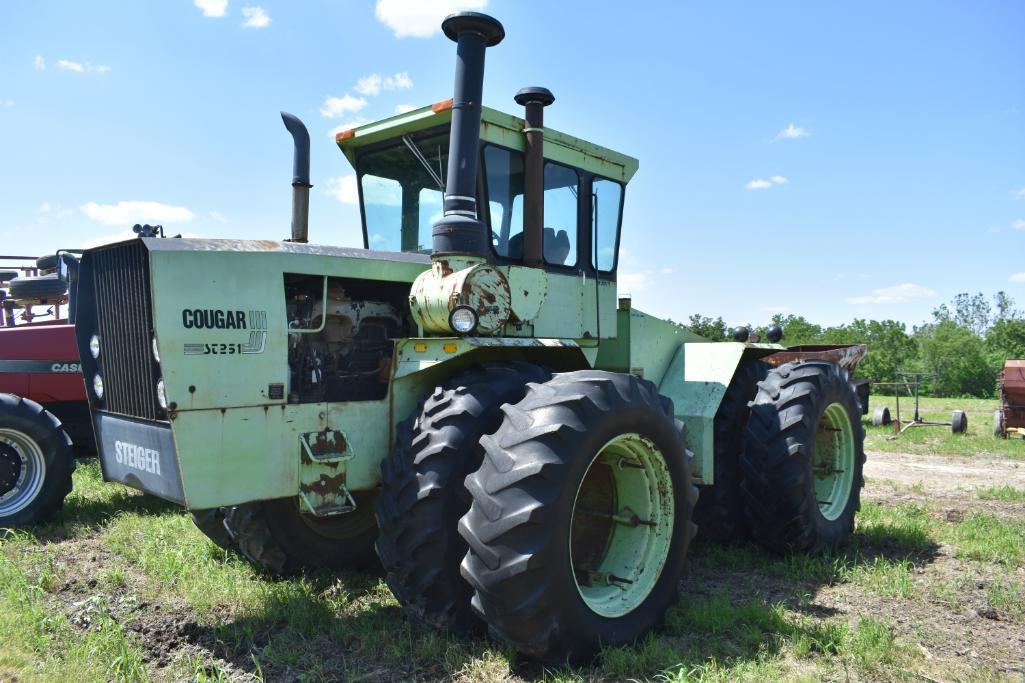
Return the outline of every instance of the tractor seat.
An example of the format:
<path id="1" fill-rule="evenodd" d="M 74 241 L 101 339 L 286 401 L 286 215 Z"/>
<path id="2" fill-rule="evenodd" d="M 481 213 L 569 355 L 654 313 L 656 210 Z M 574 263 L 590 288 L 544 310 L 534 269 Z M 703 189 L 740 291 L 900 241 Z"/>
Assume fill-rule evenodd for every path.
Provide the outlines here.
<path id="1" fill-rule="evenodd" d="M 546 227 L 543 236 L 543 249 L 545 261 L 550 264 L 557 265 L 564 265 L 571 249 L 567 231 Z M 507 258 L 515 260 L 523 260 L 523 233 L 519 232 L 511 237 L 508 242 L 508 249 Z"/>
<path id="2" fill-rule="evenodd" d="M 0 270 L 0 283 L 5 283 L 19 276 L 19 271 L 15 270 Z"/>

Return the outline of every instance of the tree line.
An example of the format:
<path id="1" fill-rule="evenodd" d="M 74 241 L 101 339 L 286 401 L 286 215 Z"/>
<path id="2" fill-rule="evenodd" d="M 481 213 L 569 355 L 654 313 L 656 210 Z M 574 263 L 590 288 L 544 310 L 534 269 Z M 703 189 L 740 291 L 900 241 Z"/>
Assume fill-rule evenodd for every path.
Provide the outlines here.
<path id="1" fill-rule="evenodd" d="M 932 311 L 932 320 L 908 329 L 904 323 L 893 320 L 854 319 L 851 323 L 835 326 L 822 326 L 807 320 L 804 316 L 776 314 L 764 327 L 747 326 L 765 339 L 765 329 L 772 324 L 781 326 L 784 332 L 783 345 L 790 346 L 809 344 L 867 344 L 868 352 L 855 371 L 855 376 L 877 382 L 901 381 L 900 371 L 935 373 L 936 377 L 925 381 L 923 391 L 939 397 L 994 397 L 997 390 L 997 376 L 1006 359 L 1025 358 L 1025 316 L 1006 293 L 1001 291 L 989 299 L 982 294 L 959 293 L 949 304 L 943 304 Z M 732 329 L 719 317 L 714 319 L 698 314 L 690 315 L 687 326 L 697 334 L 716 341 L 732 339 Z"/>

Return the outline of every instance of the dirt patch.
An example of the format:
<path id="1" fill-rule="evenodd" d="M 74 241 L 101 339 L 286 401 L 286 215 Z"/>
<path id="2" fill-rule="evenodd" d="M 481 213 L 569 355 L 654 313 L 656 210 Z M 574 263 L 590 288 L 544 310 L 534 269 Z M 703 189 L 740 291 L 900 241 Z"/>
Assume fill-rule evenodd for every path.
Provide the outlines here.
<path id="1" fill-rule="evenodd" d="M 1025 462 L 989 455 L 946 456 L 938 455 L 919 455 L 868 450 L 865 471 L 867 477 L 895 481 L 911 486 L 920 485 L 927 491 L 955 492 L 985 487 L 1009 485 L 1018 488 L 1025 488 Z"/>

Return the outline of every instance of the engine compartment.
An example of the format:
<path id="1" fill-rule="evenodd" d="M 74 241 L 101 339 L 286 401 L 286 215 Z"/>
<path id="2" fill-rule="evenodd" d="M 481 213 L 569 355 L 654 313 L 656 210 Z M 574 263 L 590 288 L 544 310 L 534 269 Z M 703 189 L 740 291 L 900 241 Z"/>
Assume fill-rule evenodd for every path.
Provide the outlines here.
<path id="1" fill-rule="evenodd" d="M 415 328 L 408 310 L 408 284 L 334 277 L 325 276 L 286 273 L 284 283 L 289 332 L 288 357 L 289 374 L 288 399 L 289 403 L 339 402 L 384 399 L 387 393 L 395 340 L 414 335 Z"/>

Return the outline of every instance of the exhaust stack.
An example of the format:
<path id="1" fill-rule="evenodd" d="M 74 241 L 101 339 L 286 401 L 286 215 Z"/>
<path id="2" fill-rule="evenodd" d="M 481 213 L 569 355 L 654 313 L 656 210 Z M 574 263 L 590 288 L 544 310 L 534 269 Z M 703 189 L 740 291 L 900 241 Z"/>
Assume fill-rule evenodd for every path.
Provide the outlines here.
<path id="1" fill-rule="evenodd" d="M 524 129 L 526 146 L 524 160 L 524 237 L 523 247 L 524 265 L 531 267 L 543 267 L 544 189 L 544 162 L 543 109 L 555 101 L 554 95 L 547 89 L 542 87 L 528 87 L 520 90 L 514 97 L 515 102 L 525 108 L 525 125 Z"/>
<path id="2" fill-rule="evenodd" d="M 310 138 L 307 128 L 299 118 L 287 112 L 281 112 L 281 117 L 286 128 L 293 138 L 294 145 L 291 238 L 286 241 L 304 243 L 308 241 L 309 202 L 310 178 Z"/>
<path id="3" fill-rule="evenodd" d="M 478 156 L 485 49 L 499 44 L 505 35 L 504 28 L 495 18 L 477 12 L 461 12 L 449 16 L 442 22 L 442 29 L 449 38 L 457 43 L 457 56 L 451 126 L 448 171 L 444 201 L 444 216 L 434 224 L 432 231 L 433 243 L 432 253 L 438 255 L 459 254 L 484 257 L 487 253 L 486 229 L 478 216 L 476 199 Z"/>

